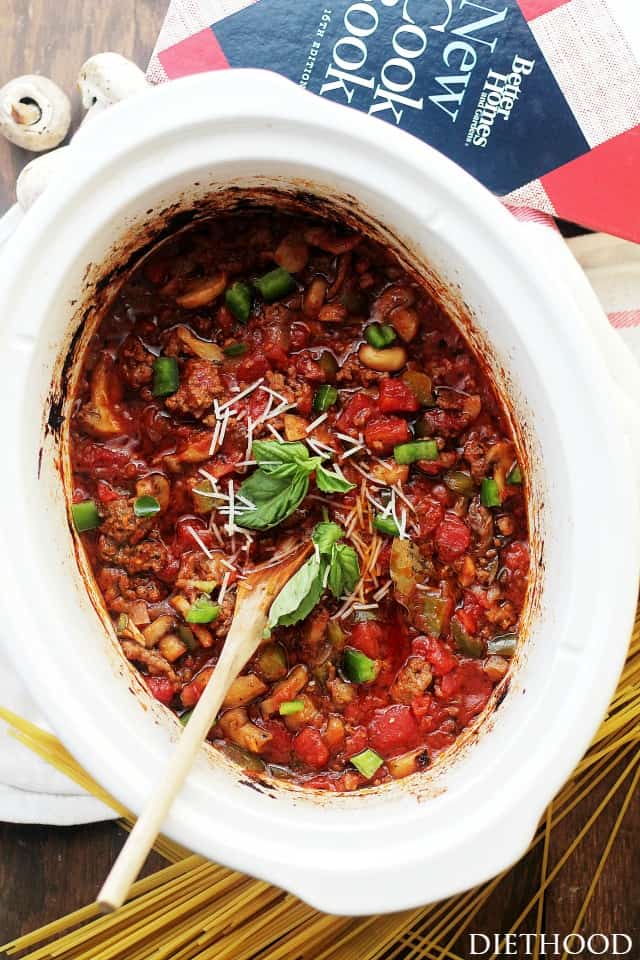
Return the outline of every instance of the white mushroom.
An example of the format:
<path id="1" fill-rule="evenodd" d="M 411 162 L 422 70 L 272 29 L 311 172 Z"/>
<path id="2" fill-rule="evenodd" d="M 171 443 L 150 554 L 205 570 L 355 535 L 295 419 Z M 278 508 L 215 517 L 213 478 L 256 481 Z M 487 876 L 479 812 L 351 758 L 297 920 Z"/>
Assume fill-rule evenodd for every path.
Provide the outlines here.
<path id="1" fill-rule="evenodd" d="M 29 162 L 19 174 L 16 185 L 16 195 L 18 204 L 23 211 L 27 211 L 44 191 L 52 180 L 62 171 L 66 164 L 69 147 L 65 146 L 52 151 Z"/>
<path id="2" fill-rule="evenodd" d="M 94 56 L 85 62 L 80 71 L 78 82 L 82 97 L 82 102 L 85 109 L 90 109 L 95 103 L 112 104 L 149 89 L 149 85 L 142 70 L 131 61 L 119 54 L 111 52 L 105 52 Z"/>
<path id="3" fill-rule="evenodd" d="M 36 75 L 26 75 L 10 81 L 0 91 L 0 132 L 11 142 L 20 147 L 36 152 L 47 150 L 57 146 L 66 137 L 71 121 L 71 111 L 69 99 L 63 91 L 48 78 Z"/>

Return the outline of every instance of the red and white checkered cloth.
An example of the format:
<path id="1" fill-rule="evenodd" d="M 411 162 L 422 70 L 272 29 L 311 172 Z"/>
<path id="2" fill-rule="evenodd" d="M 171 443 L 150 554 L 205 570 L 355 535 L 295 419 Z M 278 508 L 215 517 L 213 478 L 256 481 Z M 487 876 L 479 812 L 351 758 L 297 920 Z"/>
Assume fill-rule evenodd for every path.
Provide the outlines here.
<path id="1" fill-rule="evenodd" d="M 519 6 L 591 150 L 585 154 L 518 188 L 506 198 L 511 205 L 528 207 L 590 227 L 630 239 L 640 240 L 640 11 L 640 0 L 518 0 Z M 148 68 L 148 78 L 155 83 L 227 66 L 211 26 L 253 3 L 257 0 L 172 0 Z"/>

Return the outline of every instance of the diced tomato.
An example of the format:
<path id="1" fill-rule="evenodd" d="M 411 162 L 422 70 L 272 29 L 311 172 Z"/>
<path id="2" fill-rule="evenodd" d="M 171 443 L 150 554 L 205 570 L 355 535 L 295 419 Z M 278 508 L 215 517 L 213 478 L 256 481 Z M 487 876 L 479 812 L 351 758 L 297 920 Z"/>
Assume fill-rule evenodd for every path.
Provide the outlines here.
<path id="1" fill-rule="evenodd" d="M 290 336 L 290 350 L 299 350 L 305 347 L 309 343 L 310 337 L 310 332 L 306 323 L 298 321 L 296 321 L 291 324 Z"/>
<path id="2" fill-rule="evenodd" d="M 408 424 L 403 418 L 381 415 L 369 420 L 365 429 L 364 434 L 366 445 L 373 453 L 382 454 L 390 453 L 396 445 L 409 441 L 411 436 Z"/>
<path id="3" fill-rule="evenodd" d="M 112 502 L 115 500 L 120 499 L 121 495 L 117 492 L 105 481 L 99 480 L 96 486 L 97 496 L 101 503 L 107 503 Z"/>
<path id="4" fill-rule="evenodd" d="M 418 655 L 423 655 L 430 665 L 435 676 L 442 676 L 455 668 L 458 664 L 458 660 L 451 650 L 441 641 L 434 637 L 422 636 L 415 639 L 412 644 L 412 652 Z"/>
<path id="5" fill-rule="evenodd" d="M 389 569 L 391 553 L 391 544 L 389 543 L 383 547 L 378 555 L 377 565 L 382 572 L 387 572 Z"/>
<path id="6" fill-rule="evenodd" d="M 411 703 L 411 708 L 418 721 L 420 733 L 423 736 L 437 729 L 444 723 L 452 724 L 452 721 L 445 707 L 431 694 L 427 693 L 413 699 Z"/>
<path id="7" fill-rule="evenodd" d="M 295 362 L 296 370 L 301 377 L 310 382 L 317 383 L 321 383 L 326 380 L 326 376 L 325 372 L 318 362 L 307 352 L 302 352 L 296 356 Z"/>
<path id="8" fill-rule="evenodd" d="M 467 633 L 473 635 L 477 632 L 478 627 L 477 618 L 473 611 L 462 608 L 457 609 L 454 615 L 454 619 L 456 619 L 460 622 Z"/>
<path id="9" fill-rule="evenodd" d="M 414 697 L 411 703 L 411 709 L 415 717 L 419 720 L 431 713 L 435 699 L 432 695 L 427 693 Z"/>
<path id="10" fill-rule="evenodd" d="M 266 328 L 264 335 L 263 350 L 266 357 L 276 368 L 286 370 L 289 363 L 289 358 L 288 353 L 290 342 L 289 331 L 280 325 L 273 325 Z"/>
<path id="11" fill-rule="evenodd" d="M 354 627 L 349 642 L 349 644 L 364 653 L 369 657 L 376 660 L 380 655 L 380 645 L 383 638 L 383 630 L 380 624 L 372 620 L 357 623 Z"/>
<path id="12" fill-rule="evenodd" d="M 417 745 L 419 734 L 416 720 L 409 706 L 400 704 L 390 706 L 376 712 L 368 725 L 369 741 L 373 749 L 386 758 L 393 756 L 406 751 Z"/>
<path id="13" fill-rule="evenodd" d="M 460 725 L 464 726 L 475 716 L 482 711 L 488 700 L 492 690 L 492 684 L 483 669 L 481 663 L 474 661 L 468 661 L 461 664 L 441 679 L 440 684 L 440 694 L 442 699 L 446 700 L 449 704 L 458 706 L 458 712 L 457 719 Z"/>
<path id="14" fill-rule="evenodd" d="M 330 758 L 330 753 L 319 732 L 315 727 L 305 727 L 298 733 L 293 742 L 293 747 L 294 751 L 302 761 L 315 769 L 320 770 L 327 764 Z"/>
<path id="15" fill-rule="evenodd" d="M 529 563 L 529 549 L 526 543 L 519 541 L 514 541 L 506 547 L 502 555 L 503 563 L 509 570 L 515 573 L 526 574 Z"/>
<path id="16" fill-rule="evenodd" d="M 235 457 L 230 457 L 225 455 L 221 455 L 212 460 L 207 466 L 207 472 L 217 479 L 221 479 L 236 472 L 236 465 L 239 460 Z"/>
<path id="17" fill-rule="evenodd" d="M 167 562 L 163 568 L 159 570 L 157 575 L 159 579 L 166 583 L 171 584 L 175 581 L 178 575 L 180 566 L 180 555 L 175 555 L 170 553 L 168 557 Z"/>
<path id="18" fill-rule="evenodd" d="M 471 537 L 470 530 L 464 522 L 454 513 L 447 513 L 435 532 L 435 540 L 438 553 L 443 562 L 450 563 L 465 552 L 469 548 Z"/>
<path id="19" fill-rule="evenodd" d="M 398 378 L 383 378 L 379 384 L 379 393 L 378 408 L 385 413 L 406 413 L 417 412 L 419 408 L 419 403 L 414 393 L 404 381 Z"/>
<path id="20" fill-rule="evenodd" d="M 269 401 L 269 395 L 265 390 L 257 389 L 252 392 L 248 398 L 248 413 L 254 423 L 265 411 Z"/>
<path id="21" fill-rule="evenodd" d="M 189 708 L 195 706 L 204 691 L 205 688 L 213 671 L 213 667 L 211 666 L 201 670 L 191 682 L 184 686 L 181 692 L 181 699 L 184 706 Z"/>
<path id="22" fill-rule="evenodd" d="M 419 527 L 419 538 L 426 538 L 432 535 L 444 518 L 444 510 L 440 502 L 433 497 L 428 496 L 420 499 L 416 503 L 416 517 Z"/>
<path id="23" fill-rule="evenodd" d="M 176 686 L 174 682 L 166 677 L 148 676 L 144 678 L 147 686 L 154 697 L 160 702 L 167 706 L 171 704 L 176 692 Z"/>
<path id="24" fill-rule="evenodd" d="M 244 381 L 252 381 L 264 375 L 269 368 L 268 360 L 263 353 L 256 351 L 256 352 L 247 354 L 238 365 L 237 374 L 238 379 Z"/>
<path id="25" fill-rule="evenodd" d="M 278 720 L 263 720 L 261 726 L 271 735 L 271 739 L 261 752 L 261 756 L 269 762 L 280 764 L 288 764 L 291 756 L 293 737 L 282 721 Z"/>
<path id="26" fill-rule="evenodd" d="M 133 477 L 145 471 L 149 470 L 142 460 L 132 460 L 131 453 L 123 449 L 113 449 L 81 437 L 74 445 L 73 454 L 74 464 L 78 470 L 93 473 L 98 476 L 105 475 L 110 479 Z"/>
<path id="27" fill-rule="evenodd" d="M 347 758 L 355 755 L 368 747 L 368 739 L 366 727 L 360 726 L 354 729 L 351 735 L 347 737 L 345 742 L 344 753 Z"/>
<path id="28" fill-rule="evenodd" d="M 304 382 L 297 387 L 295 399 L 297 404 L 297 412 L 304 416 L 309 416 L 312 411 L 312 406 L 314 391 L 310 383 Z"/>
<path id="29" fill-rule="evenodd" d="M 193 530 L 196 534 L 208 548 L 213 546 L 213 536 L 204 523 L 201 518 L 188 517 L 181 517 L 176 523 L 176 533 L 174 551 L 176 553 L 182 553 L 186 550 L 191 549 L 198 549 L 199 545 L 191 532 Z"/>
<path id="30" fill-rule="evenodd" d="M 375 400 L 367 394 L 363 393 L 356 393 L 349 399 L 344 408 L 339 419 L 339 425 L 342 430 L 348 429 L 353 427 L 360 428 L 365 424 L 373 412 L 377 409 Z"/>

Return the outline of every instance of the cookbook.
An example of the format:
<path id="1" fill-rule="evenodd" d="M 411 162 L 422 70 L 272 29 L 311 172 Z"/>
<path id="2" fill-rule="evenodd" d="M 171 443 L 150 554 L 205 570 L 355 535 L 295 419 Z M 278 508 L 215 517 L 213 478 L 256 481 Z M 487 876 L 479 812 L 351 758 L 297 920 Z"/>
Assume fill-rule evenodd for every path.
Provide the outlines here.
<path id="1" fill-rule="evenodd" d="M 623 30 L 605 0 L 304 0 L 202 0 L 174 1 L 149 68 L 150 79 L 160 81 L 204 70 L 245 67 L 275 70 L 314 95 L 358 110 L 418 137 L 450 157 L 508 203 L 532 207 L 601 230 L 640 241 L 640 193 L 636 186 L 640 173 L 640 67 Z"/>

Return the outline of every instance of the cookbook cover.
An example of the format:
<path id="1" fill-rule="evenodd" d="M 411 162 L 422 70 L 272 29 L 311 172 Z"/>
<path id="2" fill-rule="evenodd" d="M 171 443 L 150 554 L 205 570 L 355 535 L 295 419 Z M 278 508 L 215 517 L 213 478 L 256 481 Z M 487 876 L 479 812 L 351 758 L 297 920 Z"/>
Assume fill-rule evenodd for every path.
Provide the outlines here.
<path id="1" fill-rule="evenodd" d="M 163 80 L 203 70 L 250 66 L 275 70 L 319 97 L 357 109 L 407 131 L 448 155 L 501 197 L 605 231 L 640 241 L 640 193 L 636 186 L 640 172 L 640 68 L 605 0 L 327 0 L 200 0 L 175 0 L 150 66 L 150 79 Z M 211 21 L 199 30 L 199 15 Z"/>

